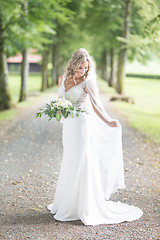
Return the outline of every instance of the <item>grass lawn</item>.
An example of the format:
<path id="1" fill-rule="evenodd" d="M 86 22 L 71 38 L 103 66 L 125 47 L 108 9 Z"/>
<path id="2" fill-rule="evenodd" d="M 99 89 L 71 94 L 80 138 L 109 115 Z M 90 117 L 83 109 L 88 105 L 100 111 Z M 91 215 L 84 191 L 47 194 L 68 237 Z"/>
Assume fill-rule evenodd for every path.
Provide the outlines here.
<path id="1" fill-rule="evenodd" d="M 125 94 L 134 98 L 135 104 L 131 104 L 124 102 L 112 102 L 116 109 L 125 116 L 127 117 L 131 126 L 138 129 L 142 132 L 146 134 L 147 137 L 148 135 L 148 139 L 151 139 L 156 142 L 160 143 L 160 80 L 145 79 L 131 78 L 126 78 L 125 83 Z M 115 90 L 112 88 L 108 87 L 107 83 L 104 81 L 100 79 L 99 82 L 100 87 L 107 93 L 107 95 L 111 97 L 111 96 L 115 95 Z"/>
<path id="2" fill-rule="evenodd" d="M 9 86 L 12 99 L 13 104 L 14 103 L 17 103 L 19 99 L 20 95 L 20 75 L 16 74 L 11 74 L 9 77 Z M 31 74 L 29 75 L 28 86 L 28 90 L 29 94 L 35 92 L 40 91 L 41 83 L 41 78 L 40 74 Z"/>
<path id="3" fill-rule="evenodd" d="M 24 101 L 20 103 L 18 102 L 20 95 L 20 76 L 17 74 L 11 74 L 9 77 L 9 87 L 11 95 L 12 101 L 14 107 L 11 109 L 4 111 L 0 112 L 0 121 L 4 120 L 8 120 L 14 118 L 14 116 L 25 108 L 29 106 L 30 106 L 36 102 L 41 98 L 45 96 L 45 95 L 49 93 L 57 90 L 57 86 L 47 89 L 45 92 L 41 93 L 37 96 L 29 96 L 27 99 L 27 101 Z M 40 91 L 41 83 L 41 78 L 40 74 L 31 74 L 29 75 L 28 86 L 28 93 L 29 95 Z"/>

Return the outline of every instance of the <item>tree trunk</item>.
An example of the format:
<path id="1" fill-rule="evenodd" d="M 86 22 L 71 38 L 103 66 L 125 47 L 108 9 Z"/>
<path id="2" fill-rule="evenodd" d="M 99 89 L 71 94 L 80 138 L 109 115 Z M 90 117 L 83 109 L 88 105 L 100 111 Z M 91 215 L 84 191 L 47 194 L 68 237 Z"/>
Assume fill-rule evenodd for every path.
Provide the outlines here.
<path id="1" fill-rule="evenodd" d="M 29 61 L 28 56 L 29 58 L 28 54 L 29 56 L 28 50 L 24 48 L 22 51 L 22 55 L 21 72 L 21 84 L 20 97 L 19 102 L 25 101 L 27 97 L 28 87 L 28 82 L 29 66 Z M 26 0 L 23 4 L 22 6 L 24 11 L 25 16 L 27 16 L 28 12 L 28 1 Z"/>
<path id="2" fill-rule="evenodd" d="M 1 14 L 0 16 L 0 111 L 2 110 L 9 109 L 11 106 L 11 99 L 9 91 L 8 82 L 8 70 L 7 65 L 5 52 L 4 47 L 4 33 L 2 27 L 2 23 Z"/>
<path id="3" fill-rule="evenodd" d="M 59 60 L 58 49 L 58 43 L 55 45 L 53 45 L 52 52 L 52 67 L 53 65 L 52 74 L 52 86 L 54 86 L 58 84 L 59 72 L 59 67 L 58 63 L 59 65 L 58 60 Z"/>
<path id="4" fill-rule="evenodd" d="M 117 93 L 122 94 L 124 91 L 124 84 L 125 72 L 125 68 L 127 56 L 127 52 L 126 43 L 121 43 L 120 52 L 119 51 L 118 65 L 117 78 L 117 82 L 116 89 Z M 131 12 L 131 0 L 125 0 L 125 10 L 124 21 L 123 34 L 123 38 L 128 39 L 129 37 L 129 28 Z"/>
<path id="5" fill-rule="evenodd" d="M 29 65 L 28 54 L 29 56 L 28 49 L 27 51 L 26 49 L 22 51 L 22 56 L 21 71 L 21 86 L 20 97 L 19 102 L 24 101 L 25 101 L 27 97 L 28 87 L 28 79 L 29 69 Z"/>
<path id="6" fill-rule="evenodd" d="M 49 44 L 48 47 L 48 64 L 47 68 L 48 72 L 47 84 L 47 88 L 53 87 L 52 86 L 52 82 L 50 81 L 52 78 L 52 74 L 51 76 L 52 70 L 52 68 L 50 68 L 50 65 L 52 61 L 52 44 Z"/>
<path id="7" fill-rule="evenodd" d="M 110 87 L 114 87 L 116 71 L 115 68 L 116 68 L 115 63 L 115 59 L 116 61 L 115 56 L 115 52 L 114 48 L 111 48 L 110 51 L 110 66 L 111 72 L 110 70 L 109 85 Z"/>
<path id="8" fill-rule="evenodd" d="M 47 88 L 50 88 L 49 78 L 49 74 L 48 72 L 47 84 Z"/>
<path id="9" fill-rule="evenodd" d="M 104 80 L 107 81 L 107 63 L 108 65 L 107 60 L 107 52 L 105 49 L 102 54 L 102 58 L 101 69 L 101 75 Z"/>
<path id="10" fill-rule="evenodd" d="M 48 79 L 48 65 L 49 55 L 49 51 L 48 49 L 44 49 L 42 59 L 42 80 L 41 91 L 45 91 L 46 87 L 47 89 Z"/>

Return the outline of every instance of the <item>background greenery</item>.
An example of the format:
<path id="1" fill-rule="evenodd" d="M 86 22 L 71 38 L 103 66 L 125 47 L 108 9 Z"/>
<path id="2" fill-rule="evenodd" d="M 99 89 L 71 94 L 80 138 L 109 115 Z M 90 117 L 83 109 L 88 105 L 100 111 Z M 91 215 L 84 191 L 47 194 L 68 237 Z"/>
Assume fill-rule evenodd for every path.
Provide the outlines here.
<path id="1" fill-rule="evenodd" d="M 19 75 L 14 73 L 15 74 L 11 74 L 9 80 L 9 85 L 11 92 L 12 103 L 13 105 L 11 109 L 3 111 L 0 112 L 0 122 L 6 120 L 10 120 L 14 118 L 18 114 L 34 104 L 45 97 L 49 94 L 53 93 L 53 92 L 57 91 L 57 86 L 52 87 L 47 89 L 45 92 L 41 93 L 39 91 L 41 83 L 41 75 L 38 73 L 30 74 L 29 79 L 29 85 L 28 83 L 29 93 L 27 99 L 27 101 L 19 102 L 18 101 L 19 91 L 21 82 L 20 81 L 20 77 Z"/>
<path id="2" fill-rule="evenodd" d="M 154 141 L 159 141 L 159 106 L 160 101 L 159 90 L 159 86 L 160 80 L 156 80 L 135 78 L 125 78 L 126 73 L 143 74 L 147 75 L 155 75 L 159 77 L 160 41 L 160 0 L 80 0 L 17 0 L 13 1 L 7 0 L 0 0 L 0 112 L 0 120 L 13 118 L 16 113 L 37 101 L 41 95 L 33 97 L 33 93 L 46 91 L 47 94 L 57 89 L 58 78 L 63 72 L 67 62 L 75 50 L 79 48 L 86 48 L 95 60 L 97 73 L 101 79 L 100 84 L 109 96 L 115 95 L 119 98 L 125 96 L 134 98 L 135 104 L 120 102 L 112 103 L 118 108 L 121 113 L 126 115 L 131 125 L 139 129 L 149 136 L 153 136 Z M 28 56 L 30 49 L 36 49 L 37 53 L 42 56 L 41 67 L 41 73 L 35 74 L 29 73 L 29 63 Z M 22 56 L 21 70 L 14 75 L 7 72 L 6 58 L 15 55 L 20 52 Z M 141 67 L 146 64 L 146 69 Z M 129 62 L 126 66 L 126 60 Z"/>
<path id="3" fill-rule="evenodd" d="M 112 102 L 113 106 L 115 106 L 117 110 L 127 118 L 131 126 L 136 128 L 148 136 L 148 138 L 160 143 L 160 80 L 147 79 L 137 78 L 126 78 L 125 81 L 125 91 L 126 93 L 134 98 L 135 104 L 129 104 L 125 102 Z M 108 87 L 108 85 L 101 79 L 99 79 L 99 85 L 102 90 L 110 97 L 111 97 L 115 94 L 115 90 L 112 88 Z"/>

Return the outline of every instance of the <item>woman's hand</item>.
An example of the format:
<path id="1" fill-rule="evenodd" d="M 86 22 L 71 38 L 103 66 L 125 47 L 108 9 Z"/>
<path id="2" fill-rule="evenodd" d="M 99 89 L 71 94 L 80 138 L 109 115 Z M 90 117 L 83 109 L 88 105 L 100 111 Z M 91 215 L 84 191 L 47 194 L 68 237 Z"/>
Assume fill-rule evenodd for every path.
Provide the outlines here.
<path id="1" fill-rule="evenodd" d="M 116 121 L 108 121 L 107 124 L 111 127 L 118 127 L 118 122 Z"/>

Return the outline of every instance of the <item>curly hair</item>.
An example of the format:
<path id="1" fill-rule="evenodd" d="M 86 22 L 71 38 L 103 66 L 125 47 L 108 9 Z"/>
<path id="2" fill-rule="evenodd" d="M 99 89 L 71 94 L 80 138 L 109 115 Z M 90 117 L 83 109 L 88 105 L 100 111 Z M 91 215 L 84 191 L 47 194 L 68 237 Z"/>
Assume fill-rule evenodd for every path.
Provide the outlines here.
<path id="1" fill-rule="evenodd" d="M 88 61 L 88 69 L 84 75 L 84 76 L 82 77 L 87 78 L 91 65 L 90 61 L 90 57 L 86 49 L 80 48 L 80 49 L 75 51 L 72 56 L 70 60 L 68 62 L 64 72 L 66 76 L 67 79 L 72 80 L 76 74 L 77 72 L 77 71 L 83 62 Z"/>

